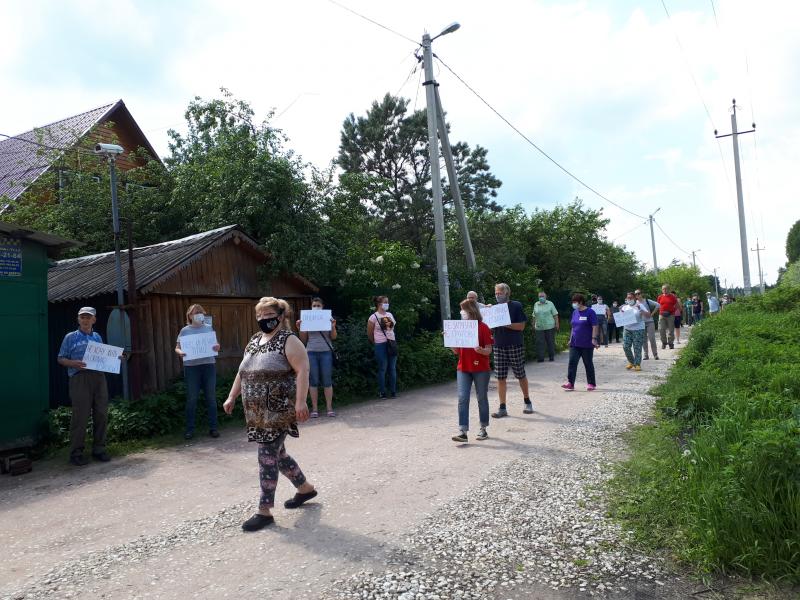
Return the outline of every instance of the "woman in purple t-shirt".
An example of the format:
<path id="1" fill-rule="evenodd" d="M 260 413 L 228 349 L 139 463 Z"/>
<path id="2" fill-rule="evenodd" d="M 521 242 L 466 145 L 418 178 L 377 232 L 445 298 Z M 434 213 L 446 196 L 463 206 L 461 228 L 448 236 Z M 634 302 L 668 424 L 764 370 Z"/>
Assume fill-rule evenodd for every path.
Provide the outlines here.
<path id="1" fill-rule="evenodd" d="M 585 367 L 587 380 L 587 391 L 592 391 L 596 389 L 596 382 L 593 361 L 593 350 L 599 347 L 599 330 L 596 312 L 585 305 L 585 295 L 577 293 L 572 296 L 571 336 L 569 343 L 570 349 L 568 371 L 568 381 L 561 386 L 568 391 L 573 391 L 579 360 L 583 361 Z"/>

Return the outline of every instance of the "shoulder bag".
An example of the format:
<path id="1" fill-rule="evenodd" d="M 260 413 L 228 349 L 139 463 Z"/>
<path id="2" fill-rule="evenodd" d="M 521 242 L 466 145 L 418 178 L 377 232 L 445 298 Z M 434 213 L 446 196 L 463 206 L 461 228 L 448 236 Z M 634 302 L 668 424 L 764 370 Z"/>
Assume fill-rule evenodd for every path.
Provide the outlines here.
<path id="1" fill-rule="evenodd" d="M 398 354 L 398 348 L 396 340 L 390 340 L 386 335 L 386 331 L 383 325 L 382 320 L 378 318 L 377 314 L 375 314 L 375 318 L 378 323 L 380 328 L 387 340 L 387 355 L 390 357 L 396 357 Z"/>
<path id="2" fill-rule="evenodd" d="M 337 351 L 333 348 L 331 343 L 329 342 L 327 337 L 325 336 L 323 332 L 317 332 L 322 338 L 325 343 L 328 347 L 332 354 L 332 362 L 334 367 L 338 366 L 339 360 L 339 356 Z"/>

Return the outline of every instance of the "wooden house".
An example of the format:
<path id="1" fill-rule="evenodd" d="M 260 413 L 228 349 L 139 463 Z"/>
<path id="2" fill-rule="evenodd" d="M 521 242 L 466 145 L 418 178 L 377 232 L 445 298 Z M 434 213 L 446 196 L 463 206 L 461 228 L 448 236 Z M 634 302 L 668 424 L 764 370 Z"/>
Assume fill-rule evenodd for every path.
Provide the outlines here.
<path id="1" fill-rule="evenodd" d="M 182 366 L 174 351 L 178 331 L 186 324 L 185 314 L 189 304 L 200 303 L 211 316 L 221 347 L 217 363 L 219 373 L 235 371 L 241 360 L 244 347 L 257 328 L 254 313 L 254 304 L 262 295 L 286 298 L 295 313 L 310 306 L 310 300 L 319 289 L 300 275 L 290 274 L 270 280 L 265 285 L 259 283 L 258 270 L 268 259 L 268 255 L 239 226 L 231 225 L 180 239 L 132 250 L 137 300 L 135 309 L 139 330 L 139 348 L 134 344 L 132 360 L 138 360 L 142 389 L 145 393 L 163 390 L 182 373 Z M 63 335 L 76 328 L 77 310 L 84 305 L 94 306 L 98 310 L 96 330 L 105 338 L 105 328 L 111 309 L 116 303 L 116 285 L 114 253 L 110 252 L 59 261 L 48 272 L 48 297 L 50 304 L 51 355 L 54 361 Z M 51 405 L 66 404 L 66 376 L 63 369 L 54 369 L 55 373 L 51 380 Z M 118 376 L 111 376 L 109 381 L 112 394 L 121 389 Z M 128 252 L 122 251 L 123 270 L 127 272 Z"/>
<path id="2" fill-rule="evenodd" d="M 86 149 L 97 143 L 118 143 L 126 150 L 116 160 L 122 183 L 125 184 L 125 172 L 144 165 L 147 159 L 136 152 L 141 148 L 151 159 L 160 160 L 156 152 L 121 99 L 115 102 L 5 139 L 0 139 L 0 214 L 13 208 L 14 201 L 25 193 L 30 192 L 45 200 L 58 196 L 58 191 L 68 184 L 70 177 L 76 172 L 91 174 L 107 170 L 105 163 Z M 37 185 L 48 172 L 56 172 L 52 183 Z"/>

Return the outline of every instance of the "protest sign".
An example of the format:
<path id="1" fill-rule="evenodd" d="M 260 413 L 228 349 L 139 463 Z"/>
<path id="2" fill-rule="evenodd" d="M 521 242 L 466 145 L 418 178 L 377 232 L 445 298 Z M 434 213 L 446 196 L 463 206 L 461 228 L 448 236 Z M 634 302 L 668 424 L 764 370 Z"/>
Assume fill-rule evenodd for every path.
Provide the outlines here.
<path id="1" fill-rule="evenodd" d="M 614 323 L 617 327 L 621 327 L 627 325 L 633 325 L 639 322 L 638 317 L 640 311 L 633 309 L 628 310 L 622 310 L 614 314 Z"/>
<path id="2" fill-rule="evenodd" d="M 306 332 L 321 331 L 331 331 L 332 310 L 319 309 L 317 310 L 301 310 L 301 324 L 300 331 Z"/>
<path id="3" fill-rule="evenodd" d="M 444 340 L 444 346 L 454 348 L 474 348 L 478 346 L 478 320 L 443 320 Z"/>
<path id="4" fill-rule="evenodd" d="M 184 335 L 179 338 L 181 349 L 185 354 L 184 360 L 192 360 L 217 356 L 217 352 L 213 350 L 213 346 L 217 344 L 216 332 L 212 332 L 190 335 Z"/>
<path id="5" fill-rule="evenodd" d="M 491 328 L 494 328 L 511 324 L 510 314 L 507 303 L 501 303 L 496 305 L 482 308 L 480 310 L 482 317 L 484 323 Z"/>
<path id="6" fill-rule="evenodd" d="M 89 340 L 82 360 L 86 365 L 86 369 L 111 373 L 120 374 L 121 361 L 119 357 L 123 354 L 123 348 L 99 343 Z"/>

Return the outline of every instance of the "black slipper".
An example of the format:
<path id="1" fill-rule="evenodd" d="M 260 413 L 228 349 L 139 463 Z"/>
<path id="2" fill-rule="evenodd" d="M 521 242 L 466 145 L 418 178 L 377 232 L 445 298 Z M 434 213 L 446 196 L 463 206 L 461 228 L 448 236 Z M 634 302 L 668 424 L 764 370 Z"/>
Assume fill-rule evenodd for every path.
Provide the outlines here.
<path id="1" fill-rule="evenodd" d="M 247 532 L 254 532 L 274 523 L 274 517 L 263 515 L 259 513 L 256 513 L 242 524 L 242 529 Z"/>
<path id="2" fill-rule="evenodd" d="M 287 500 L 284 504 L 285 508 L 290 509 L 294 509 L 299 507 L 307 501 L 317 496 L 317 490 L 312 490 L 311 492 L 305 493 L 296 493 L 292 499 Z"/>

